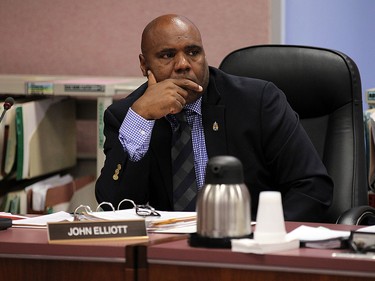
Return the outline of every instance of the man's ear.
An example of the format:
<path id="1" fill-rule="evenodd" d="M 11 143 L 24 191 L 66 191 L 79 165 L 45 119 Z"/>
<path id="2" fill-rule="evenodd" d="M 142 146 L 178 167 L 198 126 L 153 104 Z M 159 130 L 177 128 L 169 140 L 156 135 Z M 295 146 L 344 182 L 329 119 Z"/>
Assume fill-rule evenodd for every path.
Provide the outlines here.
<path id="1" fill-rule="evenodd" d="M 140 62 L 140 66 L 143 76 L 147 77 L 147 73 L 149 69 L 146 63 L 146 62 L 145 58 L 143 54 L 140 54 L 139 57 Z"/>

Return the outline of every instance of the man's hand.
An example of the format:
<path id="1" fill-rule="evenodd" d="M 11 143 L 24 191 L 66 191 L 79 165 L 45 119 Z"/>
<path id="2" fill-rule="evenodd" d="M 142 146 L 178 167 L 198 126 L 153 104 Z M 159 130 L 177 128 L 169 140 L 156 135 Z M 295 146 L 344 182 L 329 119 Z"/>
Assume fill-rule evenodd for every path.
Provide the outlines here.
<path id="1" fill-rule="evenodd" d="M 203 92 L 203 87 L 188 79 L 167 79 L 161 82 L 157 82 L 152 72 L 148 70 L 148 87 L 144 94 L 132 105 L 132 110 L 144 118 L 150 120 L 159 119 L 168 114 L 175 114 L 181 111 L 185 104 L 194 101 L 198 97 L 197 93 Z"/>

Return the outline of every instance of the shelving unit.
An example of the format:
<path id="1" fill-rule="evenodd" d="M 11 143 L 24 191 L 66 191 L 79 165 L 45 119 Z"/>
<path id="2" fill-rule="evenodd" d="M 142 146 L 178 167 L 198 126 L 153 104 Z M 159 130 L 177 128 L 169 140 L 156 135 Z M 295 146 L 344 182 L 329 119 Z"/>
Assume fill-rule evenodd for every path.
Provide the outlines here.
<path id="1" fill-rule="evenodd" d="M 99 175 L 101 169 L 104 163 L 104 153 L 102 151 L 105 139 L 103 133 L 104 124 L 103 121 L 103 115 L 105 110 L 115 99 L 119 99 L 125 97 L 147 80 L 142 77 L 111 77 L 65 76 L 35 75 L 0 75 L 0 96 L 2 101 L 9 96 L 18 96 L 22 97 L 36 95 L 51 96 L 64 96 L 76 98 L 80 105 L 80 109 L 84 108 L 86 102 L 90 105 L 96 101 L 96 114 L 89 112 L 85 115 L 96 116 L 96 155 L 93 157 L 96 162 L 96 175 Z M 92 106 L 88 107 L 88 111 L 92 110 Z"/>

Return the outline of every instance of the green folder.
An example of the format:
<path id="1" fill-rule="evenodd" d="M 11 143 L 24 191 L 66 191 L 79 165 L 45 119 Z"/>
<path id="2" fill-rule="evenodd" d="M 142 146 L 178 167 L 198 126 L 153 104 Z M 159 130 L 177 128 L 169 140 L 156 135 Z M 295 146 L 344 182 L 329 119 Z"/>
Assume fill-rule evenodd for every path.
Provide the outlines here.
<path id="1" fill-rule="evenodd" d="M 16 179 L 20 181 L 23 177 L 23 156 L 24 158 L 23 151 L 24 144 L 23 127 L 23 117 L 22 106 L 18 106 L 20 107 L 16 107 L 16 124 L 17 144 L 17 148 L 16 155 L 17 159 L 16 166 Z"/>

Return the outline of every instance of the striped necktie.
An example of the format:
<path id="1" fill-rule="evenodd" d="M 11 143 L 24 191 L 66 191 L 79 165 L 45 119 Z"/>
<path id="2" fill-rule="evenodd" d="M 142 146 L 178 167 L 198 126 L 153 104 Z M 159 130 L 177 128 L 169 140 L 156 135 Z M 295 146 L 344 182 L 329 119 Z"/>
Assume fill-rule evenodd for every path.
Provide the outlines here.
<path id="1" fill-rule="evenodd" d="M 178 122 L 178 125 L 173 132 L 172 147 L 171 153 L 172 159 L 173 189 L 174 211 L 195 211 L 196 198 L 197 192 L 196 175 L 195 175 L 193 150 L 191 136 L 191 129 L 186 119 L 186 115 L 185 110 L 175 115 Z"/>

